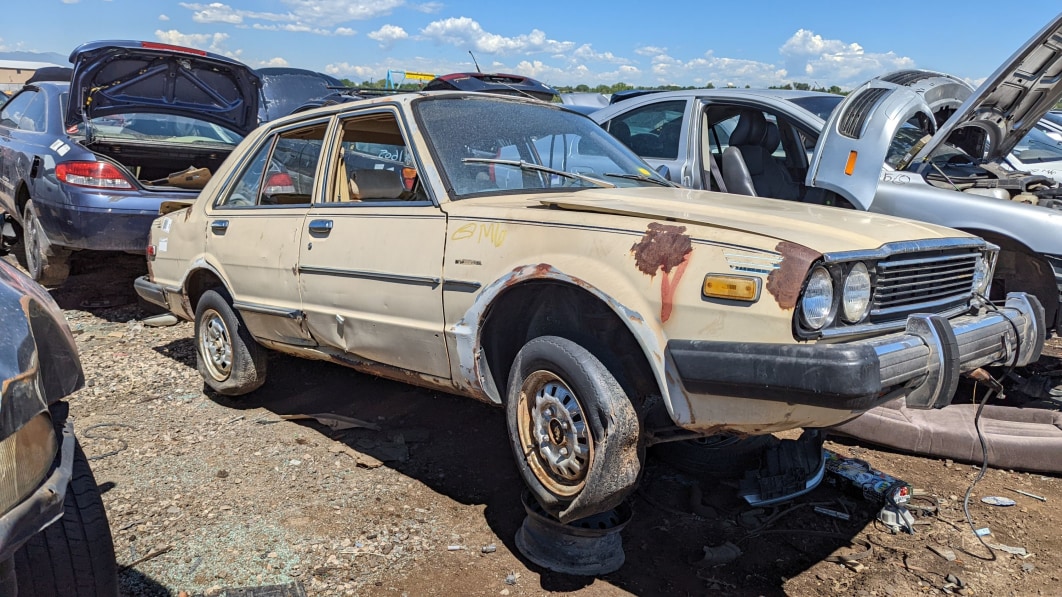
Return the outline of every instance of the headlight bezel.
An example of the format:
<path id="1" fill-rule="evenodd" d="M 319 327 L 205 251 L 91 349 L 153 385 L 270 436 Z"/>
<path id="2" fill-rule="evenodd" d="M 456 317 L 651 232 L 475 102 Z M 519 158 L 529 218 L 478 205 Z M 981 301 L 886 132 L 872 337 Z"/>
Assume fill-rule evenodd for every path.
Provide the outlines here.
<path id="1" fill-rule="evenodd" d="M 42 411 L 24 424 L 15 432 L 0 442 L 0 477 L 4 482 L 0 492 L 0 516 L 4 515 L 23 501 L 39 487 L 52 469 L 60 444 L 49 411 Z"/>
<path id="2" fill-rule="evenodd" d="M 849 261 L 821 261 L 812 265 L 805 279 L 797 305 L 797 311 L 794 322 L 797 339 L 810 339 L 829 334 L 832 329 L 844 327 L 856 327 L 866 324 L 873 308 L 876 285 L 876 261 L 858 259 Z M 815 321 L 809 319 L 805 305 L 809 286 L 812 282 L 812 278 L 820 269 L 828 274 L 832 282 L 832 293 L 830 310 L 826 321 L 819 327 L 814 327 Z M 866 303 L 861 313 L 852 313 L 858 317 L 846 317 L 844 306 L 845 287 L 853 270 L 860 271 L 866 269 L 866 274 L 869 281 L 869 292 L 866 298 Z"/>

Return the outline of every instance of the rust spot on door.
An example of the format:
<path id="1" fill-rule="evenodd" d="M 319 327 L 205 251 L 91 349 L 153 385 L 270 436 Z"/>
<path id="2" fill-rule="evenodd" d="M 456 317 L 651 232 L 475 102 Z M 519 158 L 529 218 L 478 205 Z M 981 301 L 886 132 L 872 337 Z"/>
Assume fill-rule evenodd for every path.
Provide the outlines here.
<path id="1" fill-rule="evenodd" d="M 821 257 L 821 253 L 802 245 L 782 240 L 775 248 L 782 256 L 779 268 L 771 272 L 767 278 L 766 288 L 782 309 L 790 310 L 795 308 L 803 284 L 811 264 Z"/>
<path id="2" fill-rule="evenodd" d="M 642 239 L 631 247 L 637 269 L 653 278 L 659 271 L 662 277 L 661 284 L 661 322 L 666 322 L 670 317 L 672 311 L 675 291 L 686 269 L 692 249 L 692 244 L 684 226 L 662 224 L 653 222 L 649 224 L 646 232 Z"/>

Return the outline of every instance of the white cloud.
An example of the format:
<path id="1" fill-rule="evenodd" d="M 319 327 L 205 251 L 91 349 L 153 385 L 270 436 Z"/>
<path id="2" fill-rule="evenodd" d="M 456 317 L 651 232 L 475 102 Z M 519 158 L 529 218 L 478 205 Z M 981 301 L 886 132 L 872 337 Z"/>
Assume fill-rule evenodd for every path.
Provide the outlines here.
<path id="1" fill-rule="evenodd" d="M 420 31 L 421 37 L 437 42 L 470 49 L 489 54 L 503 54 L 565 53 L 570 51 L 576 46 L 575 42 L 548 39 L 543 31 L 534 28 L 530 33 L 512 37 L 508 37 L 486 32 L 477 21 L 467 17 L 457 17 L 432 22 Z"/>
<path id="2" fill-rule="evenodd" d="M 202 34 L 185 34 L 173 29 L 167 31 L 159 30 L 154 31 L 156 39 L 164 43 L 206 50 L 233 58 L 237 58 L 242 54 L 241 50 L 232 51 L 226 49 L 222 46 L 229 36 L 224 33 Z"/>
<path id="3" fill-rule="evenodd" d="M 386 24 L 379 29 L 367 34 L 368 37 L 378 42 L 382 48 L 390 48 L 396 41 L 403 40 L 409 37 L 408 34 L 402 27 L 388 24 Z"/>
<path id="4" fill-rule="evenodd" d="M 381 69 L 375 66 L 353 65 L 345 62 L 328 64 L 324 67 L 324 73 L 343 78 L 347 78 L 359 82 L 363 80 L 373 80 L 383 78 L 386 68 Z"/>
<path id="5" fill-rule="evenodd" d="M 615 55 L 611 52 L 597 52 L 593 50 L 590 44 L 584 44 L 575 50 L 572 54 L 575 58 L 582 60 L 590 60 L 618 64 L 629 64 L 630 60 Z"/>
<path id="6" fill-rule="evenodd" d="M 667 53 L 667 48 L 655 46 L 643 46 L 635 48 L 635 53 L 644 56 L 651 57 Z"/>
<path id="7" fill-rule="evenodd" d="M 255 68 L 276 67 L 286 67 L 290 65 L 287 60 L 281 57 L 275 57 L 264 61 L 259 61 L 255 64 Z"/>
<path id="8" fill-rule="evenodd" d="M 79 0 L 62 0 L 62 3 L 65 4 L 75 4 L 79 2 Z"/>
<path id="9" fill-rule="evenodd" d="M 165 14 L 161 14 L 158 16 L 158 20 L 165 22 L 170 20 L 169 16 Z"/>
<path id="10" fill-rule="evenodd" d="M 883 53 L 869 53 L 859 44 L 824 38 L 807 29 L 800 29 L 783 44 L 779 50 L 788 71 L 797 79 L 826 86 L 834 84 L 850 88 L 868 79 L 892 70 L 915 67 L 914 59 L 898 55 L 891 51 Z"/>
<path id="11" fill-rule="evenodd" d="M 192 12 L 193 21 L 204 24 L 223 24 L 263 31 L 281 31 L 307 33 L 324 36 L 353 35 L 355 30 L 340 25 L 348 22 L 365 20 L 388 15 L 395 8 L 403 5 L 406 0 L 280 0 L 289 10 L 285 12 L 264 12 L 241 9 L 217 1 L 210 4 L 181 2 L 179 6 Z"/>
<path id="12" fill-rule="evenodd" d="M 440 12 L 445 6 L 440 2 L 427 2 L 425 3 L 410 5 L 410 8 L 416 11 L 428 14 L 434 14 Z"/>

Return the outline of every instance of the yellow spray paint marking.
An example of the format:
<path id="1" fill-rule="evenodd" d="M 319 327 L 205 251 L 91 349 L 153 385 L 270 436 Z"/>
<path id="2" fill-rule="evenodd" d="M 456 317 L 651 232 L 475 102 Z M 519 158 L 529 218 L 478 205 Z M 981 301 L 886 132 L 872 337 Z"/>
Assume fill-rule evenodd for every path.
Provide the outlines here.
<path id="1" fill-rule="evenodd" d="M 481 242 L 485 239 L 492 243 L 496 247 L 500 247 L 504 242 L 507 233 L 507 229 L 501 225 L 496 223 L 482 224 L 468 223 L 455 230 L 451 237 L 452 240 L 456 241 L 473 239 L 477 242 Z"/>

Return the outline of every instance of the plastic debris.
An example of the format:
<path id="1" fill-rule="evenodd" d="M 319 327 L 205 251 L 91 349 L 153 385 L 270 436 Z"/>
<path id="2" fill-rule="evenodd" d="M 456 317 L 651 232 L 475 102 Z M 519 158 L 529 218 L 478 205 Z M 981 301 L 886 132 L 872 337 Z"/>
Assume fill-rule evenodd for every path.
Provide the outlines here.
<path id="1" fill-rule="evenodd" d="M 463 550 L 466 548 L 464 546 L 460 545 L 449 545 L 447 548 L 448 551 L 458 551 Z"/>
<path id="2" fill-rule="evenodd" d="M 986 496 L 981 498 L 981 502 L 988 504 L 998 506 L 1012 506 L 1017 503 L 1012 499 L 999 496 Z"/>
<path id="3" fill-rule="evenodd" d="M 990 529 L 987 527 L 983 527 L 985 528 L 980 528 L 975 530 L 975 534 L 980 537 L 982 537 L 990 535 L 991 533 Z"/>
<path id="4" fill-rule="evenodd" d="M 843 457 L 829 450 L 825 450 L 826 458 L 826 470 L 836 479 L 842 480 L 860 491 L 865 499 L 873 502 L 899 505 L 908 502 L 913 492 L 912 487 L 907 483 L 871 467 L 869 463 L 859 459 Z"/>
<path id="5" fill-rule="evenodd" d="M 943 547 L 930 544 L 927 548 L 946 560 L 950 562 L 955 561 L 957 557 L 954 551 L 948 548 Z"/>
<path id="6" fill-rule="evenodd" d="M 280 418 L 286 420 L 302 420 L 311 419 L 334 430 L 343 430 L 355 428 L 362 428 L 379 431 L 380 427 L 376 424 L 351 417 L 330 413 L 320 413 L 316 414 L 300 414 L 280 415 Z"/>
<path id="7" fill-rule="evenodd" d="M 878 520 L 884 524 L 894 534 L 902 531 L 910 534 L 914 534 L 914 517 L 906 508 L 901 505 L 891 504 L 886 504 L 878 514 Z"/>
<path id="8" fill-rule="evenodd" d="M 1042 502 L 1046 502 L 1047 500 L 1045 497 L 1030 493 L 1021 490 L 1010 488 L 1005 488 L 1021 495 L 1035 499 Z"/>
<path id="9" fill-rule="evenodd" d="M 991 543 L 986 544 L 993 549 L 994 549 L 1015 555 L 1023 558 L 1027 558 L 1031 555 L 1024 547 L 1014 547 L 1003 544 Z"/>
<path id="10" fill-rule="evenodd" d="M 497 548 L 495 544 L 492 544 L 484 546 L 481 549 L 481 553 L 487 554 L 496 552 Z"/>
<path id="11" fill-rule="evenodd" d="M 717 546 L 705 546 L 703 549 L 704 557 L 700 560 L 693 563 L 697 566 L 718 566 L 730 563 L 742 555 L 742 550 L 736 545 L 728 541 L 721 545 Z"/>

